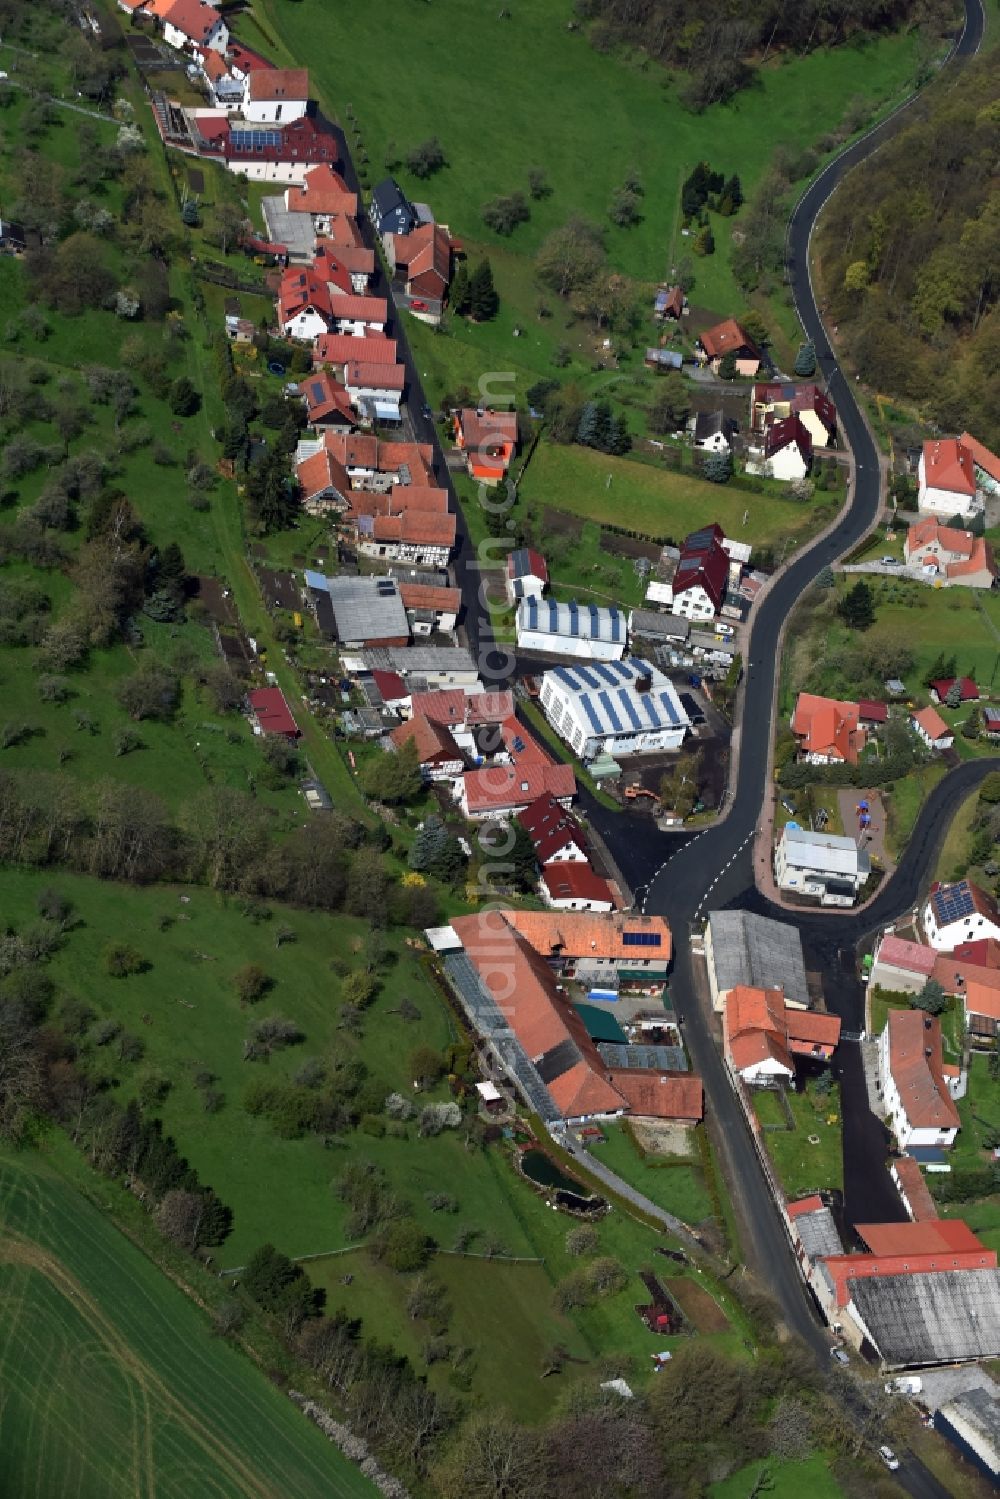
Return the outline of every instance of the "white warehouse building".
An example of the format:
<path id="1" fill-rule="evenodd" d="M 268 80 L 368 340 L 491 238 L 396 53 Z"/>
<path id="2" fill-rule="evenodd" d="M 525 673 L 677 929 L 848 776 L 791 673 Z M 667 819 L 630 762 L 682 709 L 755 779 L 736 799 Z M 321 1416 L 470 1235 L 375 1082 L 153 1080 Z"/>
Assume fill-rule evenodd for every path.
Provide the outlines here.
<path id="1" fill-rule="evenodd" d="M 519 649 L 553 655 L 563 655 L 601 661 L 618 661 L 624 655 L 627 643 L 627 623 L 625 614 L 618 608 L 557 602 L 551 599 L 528 597 L 520 599 L 516 615 L 517 645 Z"/>
<path id="2" fill-rule="evenodd" d="M 542 676 L 540 703 L 550 723 L 581 759 L 589 761 L 606 752 L 617 758 L 679 748 L 691 723 L 669 678 L 645 660 L 633 657 L 629 660 L 554 668 Z"/>

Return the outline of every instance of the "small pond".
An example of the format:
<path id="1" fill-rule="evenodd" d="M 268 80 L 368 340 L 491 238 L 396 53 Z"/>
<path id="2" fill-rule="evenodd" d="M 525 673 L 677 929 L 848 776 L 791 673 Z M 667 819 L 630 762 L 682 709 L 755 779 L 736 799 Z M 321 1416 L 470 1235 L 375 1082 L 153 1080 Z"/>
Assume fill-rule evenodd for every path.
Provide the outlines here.
<path id="1" fill-rule="evenodd" d="M 597 1195 L 582 1195 L 579 1183 L 562 1172 L 550 1156 L 542 1150 L 530 1149 L 523 1152 L 520 1157 L 520 1166 L 523 1174 L 536 1185 L 552 1190 L 555 1205 L 573 1212 L 592 1214 L 605 1211 L 607 1204 Z"/>

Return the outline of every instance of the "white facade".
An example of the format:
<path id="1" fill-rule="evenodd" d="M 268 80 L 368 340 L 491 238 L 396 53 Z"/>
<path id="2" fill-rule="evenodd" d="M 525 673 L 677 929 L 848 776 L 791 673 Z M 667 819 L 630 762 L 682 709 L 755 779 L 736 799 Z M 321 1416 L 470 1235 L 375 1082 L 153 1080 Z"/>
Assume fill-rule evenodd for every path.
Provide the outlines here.
<path id="1" fill-rule="evenodd" d="M 797 443 L 792 441 L 772 454 L 764 463 L 762 472 L 777 480 L 788 482 L 804 479 L 808 475 L 809 465 Z"/>
<path id="2" fill-rule="evenodd" d="M 308 306 L 285 322 L 282 330 L 286 336 L 300 341 L 312 343 L 316 338 L 329 331 L 327 321 L 321 314 Z"/>
<path id="3" fill-rule="evenodd" d="M 870 872 L 870 860 L 867 851 L 859 848 L 853 839 L 811 832 L 786 826 L 776 847 L 774 862 L 775 877 L 779 888 L 820 899 L 822 905 L 851 906 Z"/>
<path id="4" fill-rule="evenodd" d="M 367 315 L 352 315 L 343 317 L 333 316 L 333 331 L 338 334 L 360 338 L 366 337 L 369 331 L 380 334 L 384 332 L 385 326 L 384 320 L 376 316 Z"/>
<path id="5" fill-rule="evenodd" d="M 704 621 L 714 619 L 716 611 L 713 599 L 701 584 L 694 584 L 671 598 L 671 611 L 674 615 L 695 621 Z"/>
<path id="6" fill-rule="evenodd" d="M 878 1048 L 879 1081 L 888 1124 L 901 1150 L 911 1146 L 941 1147 L 946 1148 L 952 1145 L 958 1130 L 953 1126 L 941 1128 L 936 1127 L 916 1126 L 910 1121 L 890 1066 L 890 1026 L 886 1025 L 879 1037 Z"/>
<path id="7" fill-rule="evenodd" d="M 389 561 L 396 561 L 439 569 L 447 566 L 450 553 L 450 546 L 429 542 L 380 540 L 358 535 L 358 551 L 365 555 Z"/>
<path id="8" fill-rule="evenodd" d="M 391 389 L 352 382 L 348 365 L 345 377 L 345 387 L 352 402 L 365 420 L 400 421 L 400 407 L 402 392 L 398 389 Z"/>
<path id="9" fill-rule="evenodd" d="M 248 75 L 244 87 L 242 111 L 244 118 L 249 122 L 255 124 L 287 124 L 305 116 L 308 109 L 308 100 L 251 100 L 250 95 L 250 75 Z"/>
<path id="10" fill-rule="evenodd" d="M 679 748 L 691 723 L 670 680 L 656 668 L 637 658 L 615 664 L 560 668 L 544 673 L 539 701 L 551 725 L 581 759 L 590 760 L 605 752 L 617 758 Z"/>
<path id="11" fill-rule="evenodd" d="M 918 465 L 918 493 L 917 506 L 919 511 L 942 516 L 946 518 L 960 516 L 964 519 L 970 519 L 982 509 L 982 503 L 977 494 L 969 494 L 928 484 L 926 480 L 926 467 L 924 454 L 922 452 Z"/>
<path id="12" fill-rule="evenodd" d="M 790 1068 L 776 1058 L 768 1056 L 746 1067 L 738 1068 L 730 1061 L 729 1065 L 748 1086 L 770 1086 L 777 1082 L 788 1083 L 794 1079 L 794 1069 Z"/>
<path id="13" fill-rule="evenodd" d="M 571 912 L 609 913 L 615 908 L 611 899 L 599 899 L 592 896 L 561 896 L 552 894 L 543 874 L 539 882 L 538 891 L 545 905 L 550 909 Z"/>
<path id="14" fill-rule="evenodd" d="M 224 55 L 228 46 L 229 36 L 228 25 L 220 18 L 203 39 L 196 40 L 166 19 L 163 25 L 163 40 L 170 46 L 180 51 L 191 50 L 195 45 Z"/>
<path id="15" fill-rule="evenodd" d="M 1000 940 L 1000 924 L 990 915 L 973 908 L 968 913 L 949 921 L 941 921 L 935 911 L 933 898 L 928 900 L 923 909 L 922 919 L 925 936 L 929 945 L 939 952 L 951 952 L 960 944 L 992 938 Z"/>

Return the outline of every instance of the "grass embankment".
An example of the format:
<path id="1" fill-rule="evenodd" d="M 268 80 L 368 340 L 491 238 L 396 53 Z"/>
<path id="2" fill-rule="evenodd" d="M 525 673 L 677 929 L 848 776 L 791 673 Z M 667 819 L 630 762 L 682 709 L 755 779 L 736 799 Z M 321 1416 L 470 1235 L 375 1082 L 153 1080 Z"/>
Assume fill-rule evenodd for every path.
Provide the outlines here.
<path id="1" fill-rule="evenodd" d="M 699 1161 L 694 1157 L 661 1156 L 643 1153 L 638 1147 L 627 1122 L 603 1125 L 605 1143 L 596 1148 L 596 1158 L 660 1207 L 673 1214 L 690 1226 L 696 1227 L 713 1216 L 712 1199 L 705 1185 Z"/>
<path id="2" fill-rule="evenodd" d="M 794 1130 L 787 1130 L 785 1114 L 776 1095 L 766 1090 L 755 1091 L 753 1098 L 755 1112 L 762 1125 L 770 1126 L 764 1136 L 765 1145 L 787 1195 L 792 1198 L 823 1189 L 843 1189 L 842 1129 L 839 1090 L 836 1085 L 824 1096 L 820 1096 L 812 1081 L 802 1093 L 788 1091 L 784 1094 L 795 1122 Z"/>
<path id="3" fill-rule="evenodd" d="M 379 996 L 365 1013 L 360 1038 L 341 1029 L 339 983 L 330 962 L 357 967 L 367 928 L 365 921 L 276 908 L 271 921 L 254 922 L 234 903 L 198 887 L 134 889 L 79 877 L 0 870 L 0 907 L 15 928 L 33 919 L 39 889 L 52 882 L 73 902 L 75 924 L 46 968 L 60 992 L 75 996 L 100 1018 L 113 1017 L 144 1044 L 137 1062 L 121 1062 L 115 1044 L 89 1050 L 93 1065 L 119 1101 L 135 1096 L 154 1079 L 170 1079 L 170 1088 L 155 1110 L 185 1156 L 234 1212 L 233 1233 L 216 1255 L 216 1266 L 236 1269 L 266 1240 L 294 1257 L 328 1253 L 349 1246 L 345 1208 L 332 1189 L 344 1166 L 361 1158 L 383 1169 L 389 1187 L 408 1202 L 421 1225 L 445 1251 L 468 1230 L 473 1252 L 540 1260 L 523 1281 L 510 1281 L 497 1263 L 442 1257 L 436 1264 L 454 1307 L 454 1336 L 469 1352 L 471 1387 L 541 1415 L 559 1391 L 541 1376 L 541 1354 L 562 1342 L 590 1364 L 611 1349 L 630 1352 L 643 1370 L 650 1336 L 632 1309 L 644 1294 L 636 1274 L 655 1262 L 654 1247 L 670 1240 L 623 1212 L 613 1211 L 597 1226 L 601 1253 L 615 1256 L 629 1273 L 624 1290 L 564 1320 L 553 1309 L 556 1282 L 581 1264 L 566 1252 L 565 1237 L 574 1220 L 553 1211 L 514 1170 L 504 1147 L 469 1149 L 457 1131 L 421 1140 L 412 1124 L 396 1134 L 381 1131 L 378 1118 L 360 1131 L 288 1140 L 243 1108 L 244 1093 L 254 1080 L 289 1081 L 307 1059 L 364 1068 L 366 1107 L 378 1116 L 391 1090 L 412 1094 L 407 1058 L 418 1042 L 440 1049 L 455 1035 L 452 1018 L 409 947 L 393 938 Z M 404 1307 L 411 1277 L 387 1277 L 362 1253 L 352 1257 L 358 1295 L 344 1304 L 375 1319 L 368 1331 L 407 1351 L 415 1336 Z M 243 1060 L 243 1041 L 258 1015 L 279 1013 L 296 1022 L 305 1039 L 263 1063 Z M 255 1010 L 240 1010 L 231 979 L 244 962 L 259 962 L 274 983 Z M 102 966 L 105 946 L 124 937 L 149 965 L 127 979 L 108 979 Z M 537 1326 L 533 1336 L 496 1342 L 493 1322 L 507 1314 L 512 1285 L 523 1286 L 523 1316 Z M 342 1300 L 340 1256 L 320 1263 L 316 1277 Z M 217 1111 L 205 1112 L 205 1073 L 224 1100 Z M 420 1020 L 404 1021 L 397 1010 L 404 996 L 416 1003 Z M 444 1191 L 454 1199 L 452 1210 L 435 1210 L 429 1198 Z M 432 1376 L 443 1383 L 453 1376 L 449 1363 Z M 278 927 L 288 928 L 294 937 L 275 945 Z M 444 1085 L 418 1101 L 449 1096 Z M 738 1334 L 718 1334 L 735 1348 Z"/>
<path id="4" fill-rule="evenodd" d="M 775 1499 L 800 1499 L 801 1494 L 808 1493 L 811 1499 L 840 1499 L 843 1491 L 831 1470 L 828 1459 L 820 1452 L 802 1461 L 795 1462 L 776 1459 L 753 1463 L 721 1482 L 712 1484 L 709 1491 L 713 1499 L 742 1499 L 753 1492 L 762 1470 L 766 1470 L 766 1482 L 759 1492 L 765 1493 Z"/>
<path id="5" fill-rule="evenodd" d="M 0 1349 L 5 1431 L 0 1467 L 2 1490 L 21 1499 L 41 1499 L 71 1493 L 85 1499 L 128 1499 L 142 1492 L 177 1499 L 196 1493 L 299 1499 L 373 1497 L 376 1491 L 249 1361 L 215 1334 L 208 1319 L 111 1221 L 36 1155 L 0 1156 L 0 1287 L 4 1308 Z"/>
<path id="6" fill-rule="evenodd" d="M 543 0 L 511 17 L 490 15 L 472 23 L 462 0 L 447 0 L 413 11 L 379 4 L 364 14 L 310 0 L 293 7 L 257 0 L 254 13 L 299 63 L 309 62 L 313 85 L 325 106 L 346 120 L 353 111 L 377 182 L 392 141 L 400 156 L 432 134 L 441 139 L 448 165 L 425 182 L 397 167 L 400 183 L 415 199 L 427 199 L 473 255 L 489 250 L 504 309 L 494 324 L 459 331 L 472 348 L 469 376 L 519 365 L 534 375 L 553 372 L 552 353 L 567 341 L 575 358 L 566 375 L 589 371 L 595 348 L 592 334 L 568 326 L 557 298 L 545 296 L 551 315 L 540 319 L 531 258 L 549 231 L 576 213 L 607 225 L 610 262 L 642 282 L 659 280 L 685 251 L 678 215 L 680 182 L 701 157 L 753 187 L 779 143 L 798 151 L 841 122 L 846 101 L 859 94 L 872 105 L 906 89 L 916 64 L 917 38 L 904 35 L 774 63 L 759 70 L 756 84 L 729 103 L 694 116 L 679 106 L 672 77 L 646 57 L 596 52 L 583 30 L 570 32 L 561 0 Z M 743 306 L 728 263 L 729 234 L 740 221 L 715 221 L 717 254 L 697 261 L 693 302 L 726 313 Z M 552 194 L 531 204 L 531 220 L 504 241 L 481 225 L 480 206 L 498 194 L 527 190 L 528 171 L 544 168 Z M 608 200 L 633 166 L 645 182 L 641 222 L 632 229 L 616 229 L 607 219 Z M 509 119 L 482 152 L 484 110 L 502 100 Z M 408 64 L 403 71 L 385 68 L 385 36 Z"/>

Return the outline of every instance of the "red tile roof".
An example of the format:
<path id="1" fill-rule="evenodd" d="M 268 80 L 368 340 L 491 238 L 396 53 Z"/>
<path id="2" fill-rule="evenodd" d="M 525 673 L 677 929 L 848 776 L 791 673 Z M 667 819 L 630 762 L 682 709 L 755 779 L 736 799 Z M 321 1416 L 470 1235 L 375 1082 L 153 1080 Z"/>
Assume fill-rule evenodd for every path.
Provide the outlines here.
<path id="1" fill-rule="evenodd" d="M 554 765 L 540 763 L 523 766 L 495 766 L 467 772 L 464 778 L 465 796 L 470 813 L 507 810 L 532 802 L 547 793 L 557 798 L 570 798 L 576 794 L 575 776 L 570 766 L 560 764 Z"/>
<path id="2" fill-rule="evenodd" d="M 568 958 L 612 959 L 616 961 L 651 959 L 659 966 L 665 966 L 671 957 L 671 933 L 665 918 L 622 912 L 601 914 L 527 911 L 519 909 L 506 912 L 506 919 L 543 957 L 560 956 Z M 638 934 L 659 940 L 640 944 L 626 942 L 623 938 Z"/>
<path id="3" fill-rule="evenodd" d="M 322 370 L 315 373 L 303 382 L 301 388 L 305 393 L 307 414 L 310 423 L 324 422 L 338 415 L 352 425 L 356 422 L 356 415 L 347 391 L 328 371 Z"/>
<path id="4" fill-rule="evenodd" d="M 365 362 L 358 360 L 349 360 L 344 367 L 344 377 L 346 384 L 357 390 L 385 390 L 402 392 L 405 384 L 405 367 L 400 364 Z"/>
<path id="5" fill-rule="evenodd" d="M 990 476 L 994 480 L 1000 483 L 1000 459 L 980 442 L 967 432 L 963 432 L 957 441 L 971 454 L 975 464 Z"/>
<path id="6" fill-rule="evenodd" d="M 815 1194 L 786 1204 L 786 1213 L 788 1217 L 793 1219 L 804 1214 L 809 1214 L 823 1209 L 825 1205 L 819 1195 Z"/>
<path id="7" fill-rule="evenodd" d="M 472 727 L 500 723 L 513 709 L 513 694 L 507 691 L 466 694 L 460 687 L 413 694 L 413 711 L 423 713 L 435 721 L 455 727 Z"/>
<path id="8" fill-rule="evenodd" d="M 296 468 L 296 475 L 305 500 L 333 489 L 346 501 L 351 493 L 350 479 L 344 466 L 327 450 L 321 450 L 311 457 L 299 462 Z"/>
<path id="9" fill-rule="evenodd" d="M 173 0 L 173 3 L 163 7 L 156 7 L 157 13 L 161 15 L 164 21 L 172 26 L 196 43 L 203 43 L 218 22 L 222 21 L 222 16 L 215 8 L 198 0 Z"/>
<path id="10" fill-rule="evenodd" d="M 288 704 L 280 688 L 274 687 L 254 689 L 248 695 L 248 700 L 261 728 L 264 733 L 277 733 L 289 736 L 298 736 L 299 730 Z"/>
<path id="11" fill-rule="evenodd" d="M 766 989 L 737 984 L 727 995 L 723 1019 L 725 1043 L 735 1069 L 743 1071 L 770 1058 L 794 1072 L 794 1055 L 829 1058 L 839 1041 L 841 1024 L 839 1017 L 787 1007 L 782 989 Z"/>
<path id="12" fill-rule="evenodd" d="M 402 677 L 397 673 L 373 668 L 372 677 L 385 705 L 406 699 L 410 695 Z"/>
<path id="13" fill-rule="evenodd" d="M 573 844 L 582 852 L 586 852 L 586 839 L 581 826 L 575 817 L 550 796 L 546 795 L 539 798 L 518 815 L 518 820 L 531 836 L 539 863 L 544 864 L 550 861 L 557 852 Z"/>
<path id="14" fill-rule="evenodd" d="M 326 319 L 331 316 L 331 297 L 326 283 L 309 267 L 290 267 L 283 272 L 279 286 L 278 301 L 278 316 L 282 326 L 303 310 L 312 308 Z"/>
<path id="15" fill-rule="evenodd" d="M 900 1189 L 905 1195 L 913 1221 L 920 1222 L 938 1218 L 937 1210 L 918 1163 L 912 1156 L 904 1155 L 893 1161 L 892 1166 L 898 1179 Z"/>
<path id="16" fill-rule="evenodd" d="M 363 321 L 367 323 L 384 325 L 387 319 L 387 303 L 385 298 L 349 293 L 339 293 L 331 296 L 331 309 L 333 317 L 338 320 L 353 321 Z"/>
<path id="17" fill-rule="evenodd" d="M 505 472 L 516 449 L 518 438 L 517 412 L 502 412 L 489 409 L 464 408 L 454 414 L 456 444 L 467 453 L 470 462 L 476 470 L 481 470 L 485 476 L 501 475 Z"/>
<path id="18" fill-rule="evenodd" d="M 960 1123 L 958 1112 L 944 1079 L 941 1026 L 938 1020 L 920 1010 L 890 1010 L 887 1019 L 889 1038 L 889 1068 L 910 1125 L 915 1128 L 943 1129 L 958 1128 Z"/>
<path id="19" fill-rule="evenodd" d="M 429 545 L 453 548 L 456 536 L 456 518 L 454 514 L 440 514 L 412 510 L 399 515 L 375 517 L 373 534 L 376 541 L 391 543 L 404 543 L 416 545 Z"/>
<path id="20" fill-rule="evenodd" d="M 972 453 L 955 438 L 924 441 L 922 452 L 925 482 L 927 486 L 971 497 L 976 491 Z"/>
<path id="21" fill-rule="evenodd" d="M 250 72 L 247 87 L 248 99 L 254 102 L 309 101 L 309 74 L 307 69 L 301 68 L 291 69 L 273 68 L 268 70 L 254 70 Z"/>
<path id="22" fill-rule="evenodd" d="M 511 714 L 500 723 L 500 731 L 504 746 L 511 758 L 512 764 L 517 767 L 527 764 L 553 764 L 553 757 L 545 747 Z"/>
<path id="23" fill-rule="evenodd" d="M 449 730 L 418 713 L 392 730 L 389 737 L 398 750 L 411 741 L 415 744 L 420 765 L 463 761 L 463 757 Z"/>
<path id="24" fill-rule="evenodd" d="M 447 231 L 439 224 L 418 225 L 409 235 L 393 235 L 393 254 L 397 267 L 405 269 L 408 282 L 430 272 L 440 282 L 442 294 L 447 287 L 450 276 L 451 252 L 451 241 Z"/>
<path id="25" fill-rule="evenodd" d="M 368 363 L 395 365 L 397 356 L 396 340 L 370 330 L 361 338 L 352 335 L 327 333 L 320 335 L 313 349 L 313 362 L 316 367 L 325 364 L 339 365 L 355 359 Z"/>
<path id="26" fill-rule="evenodd" d="M 699 1076 L 689 1073 L 660 1073 L 634 1069 L 610 1069 L 608 1077 L 614 1087 L 623 1097 L 631 1115 L 696 1122 L 703 1118 L 704 1110 L 703 1084 Z"/>
<path id="27" fill-rule="evenodd" d="M 927 706 L 917 711 L 911 712 L 911 719 L 915 725 L 922 729 L 931 741 L 935 741 L 951 736 L 951 730 L 936 709 L 931 706 Z"/>
<path id="28" fill-rule="evenodd" d="M 689 590 L 700 586 L 706 593 L 716 611 L 721 607 L 728 586 L 729 570 L 729 557 L 716 538 L 707 548 L 689 548 L 685 542 L 672 582 L 673 593 L 675 597 Z"/>
<path id="29" fill-rule="evenodd" d="M 958 678 L 944 678 L 935 680 L 929 684 L 932 690 L 936 692 L 939 698 L 943 702 L 948 692 L 957 680 L 961 694 L 960 702 L 978 701 L 980 695 L 978 687 L 974 680 L 966 676 Z"/>
<path id="30" fill-rule="evenodd" d="M 918 1221 L 872 1224 L 856 1224 L 856 1231 L 871 1253 L 880 1256 L 929 1255 L 952 1252 L 976 1252 L 986 1248 L 963 1220 L 934 1218 Z"/>
<path id="31" fill-rule="evenodd" d="M 879 963 L 885 963 L 902 969 L 929 977 L 932 972 L 938 956 L 935 950 L 923 944 L 900 938 L 891 934 L 884 937 L 878 947 L 877 959 Z"/>
<path id="32" fill-rule="evenodd" d="M 994 938 L 984 938 L 970 941 L 960 944 L 953 949 L 950 956 L 959 962 L 992 969 L 1000 969 L 1000 941 Z"/>
<path id="33" fill-rule="evenodd" d="M 857 705 L 860 719 L 875 723 L 886 723 L 888 719 L 888 705 L 884 702 L 879 702 L 871 700 L 861 700 Z"/>
<path id="34" fill-rule="evenodd" d="M 608 881 L 598 876 L 588 864 L 571 861 L 560 861 L 544 865 L 541 871 L 541 881 L 552 901 L 567 900 L 579 900 L 609 903 L 613 908 L 616 903 Z"/>
<path id="35" fill-rule="evenodd" d="M 451 613 L 456 615 L 461 611 L 462 595 L 460 590 L 442 586 L 409 583 L 399 580 L 399 593 L 405 608 L 417 610 L 430 610 L 436 613 Z"/>
<path id="36" fill-rule="evenodd" d="M 802 691 L 797 699 L 791 725 L 803 752 L 825 756 L 849 764 L 857 764 L 867 736 L 859 726 L 860 709 L 857 703 L 835 700 Z"/>
<path id="37" fill-rule="evenodd" d="M 709 359 L 723 358 L 729 351 L 738 354 L 745 351 L 752 357 L 759 357 L 759 351 L 753 341 L 735 319 L 729 318 L 700 333 L 698 341 Z"/>
<path id="38" fill-rule="evenodd" d="M 770 458 L 776 453 L 793 444 L 797 445 L 804 460 L 808 462 L 812 453 L 813 444 L 811 435 L 803 424 L 797 412 L 793 412 L 789 416 L 772 420 L 767 423 L 764 433 L 763 451 L 766 458 Z"/>

